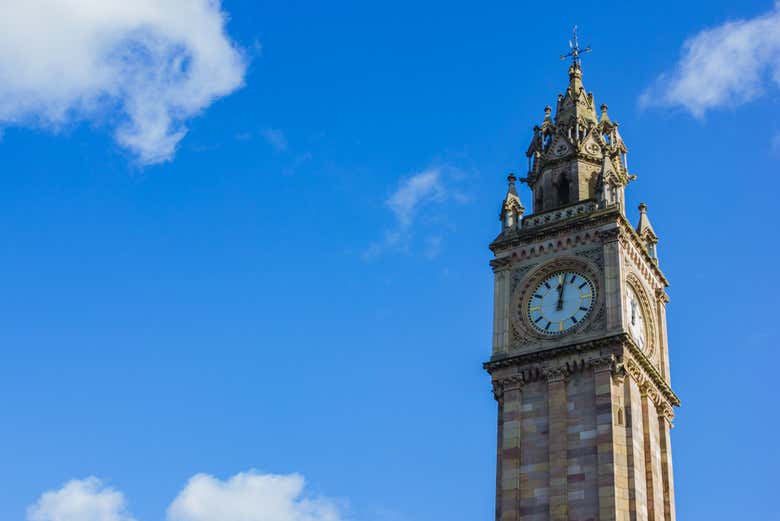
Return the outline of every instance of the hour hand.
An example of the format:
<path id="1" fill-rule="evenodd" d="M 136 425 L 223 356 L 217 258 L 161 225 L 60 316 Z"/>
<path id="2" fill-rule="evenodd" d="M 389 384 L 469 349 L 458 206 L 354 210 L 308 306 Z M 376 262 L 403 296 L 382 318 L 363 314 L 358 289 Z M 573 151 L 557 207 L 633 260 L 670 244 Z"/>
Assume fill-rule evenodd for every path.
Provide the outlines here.
<path id="1" fill-rule="evenodd" d="M 556 310 L 560 311 L 563 307 L 563 300 L 565 280 L 565 276 L 559 280 L 559 284 L 558 289 L 559 297 L 557 303 Z"/>

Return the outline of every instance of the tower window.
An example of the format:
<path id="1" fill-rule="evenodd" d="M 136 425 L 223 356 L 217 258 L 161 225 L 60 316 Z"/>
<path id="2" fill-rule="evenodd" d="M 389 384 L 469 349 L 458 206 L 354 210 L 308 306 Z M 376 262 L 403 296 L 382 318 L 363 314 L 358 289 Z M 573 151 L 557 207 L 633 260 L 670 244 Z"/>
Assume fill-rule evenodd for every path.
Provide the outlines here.
<path id="1" fill-rule="evenodd" d="M 570 203 L 570 196 L 569 183 L 566 174 L 560 177 L 556 186 L 557 192 L 557 196 L 559 204 L 564 205 Z"/>

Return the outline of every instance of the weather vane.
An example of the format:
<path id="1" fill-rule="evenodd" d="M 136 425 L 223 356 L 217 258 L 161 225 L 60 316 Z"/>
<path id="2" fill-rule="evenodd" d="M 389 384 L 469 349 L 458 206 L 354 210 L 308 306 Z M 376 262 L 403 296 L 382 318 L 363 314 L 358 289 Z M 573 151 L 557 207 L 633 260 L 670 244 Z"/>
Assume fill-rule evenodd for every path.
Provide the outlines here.
<path id="1" fill-rule="evenodd" d="M 581 50 L 578 40 L 577 28 L 576 24 L 573 28 L 573 38 L 569 42 L 570 52 L 561 56 L 561 60 L 571 57 L 574 65 L 579 65 L 580 61 L 580 55 L 588 53 L 592 51 L 592 49 L 589 45 L 585 48 Z"/>

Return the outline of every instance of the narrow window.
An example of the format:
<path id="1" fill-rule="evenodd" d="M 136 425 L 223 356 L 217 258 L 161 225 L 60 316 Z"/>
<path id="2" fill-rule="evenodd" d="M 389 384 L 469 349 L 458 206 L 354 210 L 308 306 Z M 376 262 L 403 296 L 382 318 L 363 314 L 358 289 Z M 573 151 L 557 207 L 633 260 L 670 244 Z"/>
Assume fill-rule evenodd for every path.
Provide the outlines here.
<path id="1" fill-rule="evenodd" d="M 565 175 L 559 179 L 557 186 L 557 193 L 559 204 L 563 205 L 570 203 L 569 185 L 568 181 Z"/>

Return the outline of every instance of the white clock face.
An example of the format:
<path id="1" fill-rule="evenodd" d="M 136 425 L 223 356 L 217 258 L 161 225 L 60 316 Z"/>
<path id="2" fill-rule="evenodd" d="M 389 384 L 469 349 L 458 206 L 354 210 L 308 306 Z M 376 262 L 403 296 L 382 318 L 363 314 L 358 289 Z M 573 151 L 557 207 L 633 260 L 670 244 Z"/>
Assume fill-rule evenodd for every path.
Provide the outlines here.
<path id="1" fill-rule="evenodd" d="M 580 323 L 588 316 L 595 302 L 595 291 L 594 286 L 590 279 L 580 273 L 569 271 L 561 271 L 551 275 L 541 282 L 533 292 L 528 302 L 527 316 L 529 321 L 535 329 L 546 335 L 559 335 L 567 332 Z"/>
<path id="2" fill-rule="evenodd" d="M 641 305 L 637 296 L 633 288 L 629 287 L 626 293 L 626 306 L 628 322 L 628 328 L 631 335 L 634 340 L 641 349 L 645 349 L 646 337 L 646 327 Z"/>

